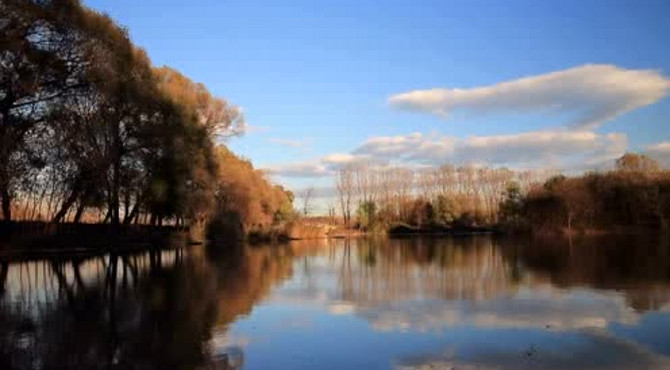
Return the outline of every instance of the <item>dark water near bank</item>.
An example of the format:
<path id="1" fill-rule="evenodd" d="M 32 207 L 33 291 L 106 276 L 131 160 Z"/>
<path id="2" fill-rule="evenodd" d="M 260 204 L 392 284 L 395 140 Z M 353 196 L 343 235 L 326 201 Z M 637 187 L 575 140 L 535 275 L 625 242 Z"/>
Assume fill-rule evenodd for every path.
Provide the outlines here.
<path id="1" fill-rule="evenodd" d="M 670 248 L 667 241 L 623 237 L 555 242 L 472 237 L 447 239 L 301 241 L 284 247 L 248 247 L 244 248 L 204 247 L 114 256 L 55 258 L 20 262 L 0 256 L 0 369 L 118 368 L 165 369 L 575 369 L 670 369 Z"/>

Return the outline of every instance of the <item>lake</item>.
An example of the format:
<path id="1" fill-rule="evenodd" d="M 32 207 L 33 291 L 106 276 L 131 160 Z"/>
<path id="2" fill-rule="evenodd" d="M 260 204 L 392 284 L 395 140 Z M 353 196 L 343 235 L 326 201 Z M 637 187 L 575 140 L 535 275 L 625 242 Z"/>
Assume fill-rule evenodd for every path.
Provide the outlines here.
<path id="1" fill-rule="evenodd" d="M 616 237 L 573 240 L 536 240 L 478 236 L 446 238 L 368 239 L 299 241 L 283 246 L 202 246 L 116 255 L 78 255 L 36 259 L 0 256 L 0 369 L 119 368 L 164 369 L 670 369 L 670 248 L 666 238 Z"/>

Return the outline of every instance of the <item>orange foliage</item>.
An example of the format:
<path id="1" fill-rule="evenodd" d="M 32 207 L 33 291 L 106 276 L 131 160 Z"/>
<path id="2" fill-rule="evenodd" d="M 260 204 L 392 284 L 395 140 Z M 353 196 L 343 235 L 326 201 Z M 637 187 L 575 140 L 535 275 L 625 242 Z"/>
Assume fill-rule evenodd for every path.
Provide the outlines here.
<path id="1" fill-rule="evenodd" d="M 232 212 L 238 215 L 240 220 L 245 228 L 268 225 L 281 219 L 285 213 L 292 209 L 292 194 L 279 185 L 274 185 L 268 180 L 263 172 L 254 168 L 250 161 L 239 158 L 224 146 L 218 146 L 215 150 L 216 161 L 219 167 L 218 172 L 218 197 L 220 210 L 226 212 Z"/>

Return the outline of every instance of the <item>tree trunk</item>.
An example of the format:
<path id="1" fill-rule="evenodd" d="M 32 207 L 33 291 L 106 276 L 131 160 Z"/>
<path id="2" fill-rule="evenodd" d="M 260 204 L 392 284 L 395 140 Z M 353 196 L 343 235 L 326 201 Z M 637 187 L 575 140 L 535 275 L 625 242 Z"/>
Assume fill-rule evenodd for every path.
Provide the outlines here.
<path id="1" fill-rule="evenodd" d="M 39 196 L 39 201 L 36 200 L 33 205 L 33 207 L 30 216 L 30 220 L 35 220 L 35 216 L 39 208 L 40 210 L 43 202 L 43 200 L 47 189 L 46 185 Z"/>
<path id="2" fill-rule="evenodd" d="M 130 225 L 134 219 L 138 216 L 139 210 L 139 197 L 138 200 L 134 205 L 130 213 L 127 212 L 124 218 L 123 222 L 123 226 Z"/>
<path id="3" fill-rule="evenodd" d="M 6 262 L 0 262 L 0 297 L 2 297 L 4 293 L 6 288 L 5 287 L 7 279 L 8 273 L 8 263 Z"/>
<path id="4" fill-rule="evenodd" d="M 61 208 L 51 221 L 54 223 L 58 223 L 62 221 L 66 215 L 72 205 L 76 200 L 79 194 L 79 185 L 75 183 L 75 186 L 69 196 L 63 204 Z"/>
<path id="5" fill-rule="evenodd" d="M 111 210 L 109 207 L 108 210 L 102 222 L 102 224 L 104 224 L 108 222 L 111 216 Z"/>
<path id="6" fill-rule="evenodd" d="M 120 182 L 119 178 L 120 172 L 120 167 L 118 161 L 115 161 L 113 168 L 112 200 L 111 209 L 112 212 L 111 217 L 111 223 L 114 230 L 117 231 L 119 227 L 120 223 L 119 206 L 119 194 Z"/>
<path id="7" fill-rule="evenodd" d="M 111 219 L 112 230 L 115 232 L 119 232 L 120 220 L 119 214 L 120 202 L 119 198 L 120 186 L 120 165 L 121 149 L 120 126 L 120 122 L 111 122 L 110 126 L 112 141 L 111 151 L 112 165 L 112 179 L 110 199 Z"/>
<path id="8" fill-rule="evenodd" d="M 125 191 L 124 194 L 124 222 L 126 218 L 127 219 L 130 212 L 130 191 Z"/>
<path id="9" fill-rule="evenodd" d="M 84 211 L 85 207 L 84 203 L 80 201 L 80 202 L 76 211 L 73 222 L 76 224 L 79 224 Z"/>
<path id="10" fill-rule="evenodd" d="M 10 112 L 12 107 L 16 101 L 16 96 L 12 88 L 4 90 L 5 95 L 0 102 L 0 197 L 2 198 L 1 205 L 4 221 L 8 222 L 12 221 L 12 215 L 11 208 L 12 196 L 10 190 L 10 181 L 13 175 L 10 171 L 9 159 L 11 156 L 13 144 L 11 129 L 15 122 L 12 122 Z"/>
<path id="11" fill-rule="evenodd" d="M 9 222 L 12 220 L 11 207 L 11 196 L 9 191 L 7 188 L 7 186 L 3 186 L 3 189 L 0 189 L 0 195 L 2 198 L 2 207 L 3 217 L 5 222 Z"/>
<path id="12" fill-rule="evenodd" d="M 572 213 L 568 213 L 568 217 L 567 222 L 568 230 L 569 234 L 572 234 L 572 230 L 571 226 L 572 220 Z"/>

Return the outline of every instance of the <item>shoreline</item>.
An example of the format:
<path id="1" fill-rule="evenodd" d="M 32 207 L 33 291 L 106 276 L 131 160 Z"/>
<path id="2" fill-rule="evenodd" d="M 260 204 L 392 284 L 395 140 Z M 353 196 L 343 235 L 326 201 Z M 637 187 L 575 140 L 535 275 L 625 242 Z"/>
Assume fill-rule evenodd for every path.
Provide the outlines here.
<path id="1" fill-rule="evenodd" d="M 125 225 L 119 233 L 114 233 L 111 224 L 81 224 L 65 223 L 31 222 L 0 223 L 0 258 L 35 258 L 65 255 L 70 256 L 83 256 L 110 253 L 128 253 L 164 249 L 171 249 L 211 243 L 217 243 L 216 239 L 193 238 L 188 227 L 137 225 Z M 513 235 L 537 238 L 550 238 L 595 237 L 613 235 L 667 235 L 668 230 L 664 229 L 618 226 L 608 228 L 568 229 L 564 228 L 531 230 L 507 228 L 496 226 L 448 227 L 442 226 L 413 227 L 408 225 L 397 225 L 381 231 L 366 231 L 358 229 L 348 229 L 332 225 L 312 225 L 307 227 L 303 226 L 301 232 L 264 232 L 247 233 L 242 240 L 221 235 L 219 242 L 226 245 L 244 243 L 251 245 L 274 244 L 287 244 L 294 241 L 364 238 L 370 237 L 403 238 L 423 237 L 436 238 Z"/>
<path id="2" fill-rule="evenodd" d="M 188 228 L 182 228 L 171 226 L 129 225 L 122 226 L 120 231 L 116 232 L 111 224 L 83 224 L 64 223 L 56 224 L 36 221 L 20 222 L 0 223 L 0 257 L 19 254 L 26 256 L 39 255 L 79 254 L 141 251 L 155 249 L 164 249 L 179 246 L 185 246 L 195 243 L 190 237 Z"/>

